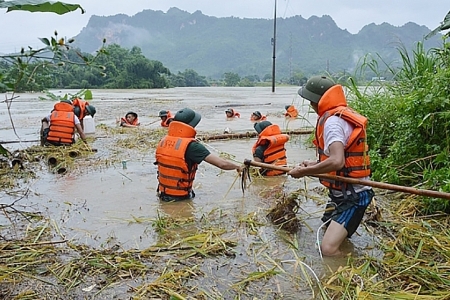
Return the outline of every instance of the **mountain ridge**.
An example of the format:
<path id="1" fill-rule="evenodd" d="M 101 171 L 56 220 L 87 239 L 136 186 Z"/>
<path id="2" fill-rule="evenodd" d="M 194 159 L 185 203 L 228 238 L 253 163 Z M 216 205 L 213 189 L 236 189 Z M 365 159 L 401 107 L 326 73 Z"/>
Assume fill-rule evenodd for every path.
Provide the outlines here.
<path id="1" fill-rule="evenodd" d="M 147 58 L 160 61 L 173 72 L 191 69 L 211 78 L 220 78 L 226 72 L 233 72 L 243 76 L 256 74 L 261 77 L 271 73 L 273 58 L 273 47 L 271 43 L 273 36 L 273 19 L 257 19 L 230 17 L 216 17 L 204 15 L 200 10 L 191 13 L 172 7 L 165 13 L 159 10 L 144 10 L 132 16 L 121 14 L 110 16 L 92 16 L 87 24 L 75 38 L 75 45 L 85 52 L 91 53 L 98 49 L 105 37 L 108 44 L 116 43 L 125 48 L 139 47 Z M 414 49 L 417 42 L 422 41 L 424 36 L 431 31 L 426 27 L 409 22 L 401 26 L 394 26 L 385 22 L 379 25 L 372 23 L 365 25 L 357 34 L 352 34 L 346 29 L 339 28 L 330 15 L 312 16 L 306 19 L 299 15 L 286 18 L 277 18 L 276 53 L 276 77 L 290 77 L 294 73 L 312 74 L 320 72 L 341 73 L 352 73 L 366 54 L 371 54 L 390 64 L 394 64 L 399 59 L 398 48 L 403 46 L 407 49 Z M 424 42 L 425 48 L 437 47 L 441 45 L 440 35 Z"/>

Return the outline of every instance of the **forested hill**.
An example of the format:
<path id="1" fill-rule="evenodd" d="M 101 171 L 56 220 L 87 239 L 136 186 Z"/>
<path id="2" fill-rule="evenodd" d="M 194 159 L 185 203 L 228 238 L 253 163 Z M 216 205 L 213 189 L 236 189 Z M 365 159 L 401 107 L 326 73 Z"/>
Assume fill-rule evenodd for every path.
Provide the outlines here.
<path id="1" fill-rule="evenodd" d="M 147 58 L 160 61 L 173 72 L 193 69 L 202 75 L 219 78 L 226 72 L 235 72 L 242 76 L 255 75 L 262 77 L 271 73 L 272 65 L 273 47 L 271 43 L 273 36 L 274 21 L 270 19 L 245 19 L 233 17 L 220 18 L 203 15 L 201 11 L 190 13 L 176 8 L 172 8 L 165 13 L 161 11 L 145 10 L 133 16 L 121 14 L 106 17 L 92 16 L 87 25 L 75 39 L 78 47 L 85 52 L 93 52 L 99 48 L 102 40 L 106 38 L 108 44 L 115 43 L 130 50 L 134 46 L 140 47 Z M 312 16 L 308 20 L 298 16 L 277 19 L 276 52 L 276 62 L 277 78 L 288 77 L 294 73 L 312 74 L 323 71 L 334 73 L 351 73 L 366 54 L 380 55 L 385 62 L 393 65 L 399 57 L 397 48 L 404 46 L 408 49 L 414 49 L 417 42 L 422 41 L 424 36 L 430 32 L 429 28 L 411 22 L 399 27 L 384 23 L 380 25 L 368 24 L 356 34 L 352 34 L 345 30 L 339 28 L 330 16 L 325 15 L 321 17 Z M 425 48 L 441 47 L 441 39 L 439 34 L 425 42 Z"/>

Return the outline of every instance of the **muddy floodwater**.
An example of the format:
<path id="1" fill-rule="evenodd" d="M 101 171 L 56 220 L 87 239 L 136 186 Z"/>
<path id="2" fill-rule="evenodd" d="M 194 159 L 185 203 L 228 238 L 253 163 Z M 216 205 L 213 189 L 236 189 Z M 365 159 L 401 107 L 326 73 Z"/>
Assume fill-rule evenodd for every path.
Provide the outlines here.
<path id="1" fill-rule="evenodd" d="M 198 283 L 210 296 L 215 290 L 214 299 L 233 299 L 238 295 L 243 299 L 311 299 L 313 293 L 307 283 L 306 277 L 314 278 L 312 272 L 293 263 L 300 258 L 319 277 L 346 264 L 346 258 L 321 258 L 316 245 L 324 233 L 317 228 L 322 224 L 320 220 L 327 197 L 323 195 L 320 184 L 314 178 L 296 179 L 285 176 L 274 178 L 254 178 L 244 194 L 241 189 L 240 182 L 236 171 L 223 171 L 205 162 L 199 165 L 194 185 L 196 196 L 193 200 L 176 203 L 161 203 L 156 196 L 157 182 L 155 160 L 155 148 L 132 138 L 139 136 L 138 131 L 161 130 L 157 115 L 162 108 L 174 112 L 185 107 L 193 108 L 203 116 L 197 128 L 197 135 L 221 134 L 226 130 L 235 133 L 255 132 L 249 115 L 257 109 L 271 122 L 279 125 L 283 130 L 305 128 L 312 128 L 317 117 L 310 111 L 307 103 L 297 95 L 297 87 L 279 87 L 274 94 L 270 88 L 179 88 L 155 90 L 93 90 L 93 99 L 89 102 L 98 109 L 95 118 L 96 132 L 88 135 L 89 144 L 99 151 L 75 159 L 75 163 L 63 174 L 57 174 L 45 165 L 34 170 L 36 176 L 26 183 L 31 192 L 19 202 L 22 208 L 41 213 L 48 227 L 52 229 L 54 240 L 64 239 L 78 245 L 85 245 L 94 249 L 144 250 L 161 242 L 161 234 L 155 229 L 154 222 L 163 215 L 179 218 L 190 218 L 204 222 L 223 220 L 220 225 L 236 243 L 233 258 L 219 256 L 204 262 L 201 267 L 205 275 Z M 40 119 L 50 113 L 55 101 L 38 99 L 44 94 L 18 94 L 10 109 L 16 133 L 23 142 L 3 144 L 9 151 L 20 150 L 38 144 Z M 303 188 L 303 194 L 297 197 L 301 205 L 297 215 L 302 222 L 300 230 L 296 234 L 285 233 L 265 217 L 269 209 L 274 206 L 278 198 Z M 256 138 L 209 140 L 204 144 L 213 153 L 241 162 L 252 157 L 251 150 Z M 146 280 L 129 281 L 104 289 L 82 290 L 93 283 L 81 282 L 70 291 L 78 295 L 67 299 L 110 299 L 113 295 L 120 299 L 127 299 L 133 295 L 128 286 L 141 284 Z M 308 141 L 309 135 L 291 135 L 287 147 L 288 165 L 293 166 L 305 159 L 315 159 L 315 152 Z M 343 245 L 346 252 L 357 256 L 374 250 L 375 239 L 361 226 L 353 237 Z M 278 272 L 271 280 L 252 281 L 246 295 L 229 289 L 234 283 L 241 281 L 253 272 L 276 268 L 278 263 L 287 273 Z M 5 104 L 0 110 L 0 141 L 17 141 Z M 125 115 L 129 110 L 139 114 L 141 128 L 118 130 L 115 118 Z M 284 118 L 285 105 L 294 104 L 301 114 L 294 121 Z M 257 215 L 258 223 L 251 235 L 244 219 L 252 215 Z M 230 107 L 239 112 L 242 117 L 227 121 L 224 111 Z M 180 236 L 190 236 L 193 226 L 180 226 L 175 233 Z M 18 198 L 13 194 L 2 192 L 2 203 L 10 203 Z M 53 90 L 56 95 L 77 92 L 69 90 Z M 2 225 L 8 225 L 10 220 L 3 215 L 0 220 Z M 11 229 L 9 235 L 21 234 Z"/>

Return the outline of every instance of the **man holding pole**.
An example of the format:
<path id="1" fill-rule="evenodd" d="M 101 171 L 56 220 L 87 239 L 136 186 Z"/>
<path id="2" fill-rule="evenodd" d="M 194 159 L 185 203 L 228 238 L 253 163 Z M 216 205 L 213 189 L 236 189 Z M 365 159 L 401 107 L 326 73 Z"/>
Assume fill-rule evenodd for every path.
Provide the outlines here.
<path id="1" fill-rule="evenodd" d="M 366 132 L 367 118 L 357 113 L 348 107 L 342 86 L 334 83 L 331 79 L 324 76 L 314 76 L 308 80 L 305 86 L 299 89 L 299 95 L 309 101 L 311 106 L 318 115 L 314 144 L 318 149 L 319 161 L 303 161 L 300 165 L 289 171 L 288 175 L 296 178 L 327 173 L 331 175 L 370 180 L 370 162 L 368 154 L 368 146 L 366 142 Z M 336 180 L 320 179 L 321 183 L 329 189 L 329 199 L 322 221 L 328 224 L 328 226 L 321 243 L 321 253 L 326 256 L 336 256 L 342 254 L 339 248 L 346 237 L 351 237 L 358 227 L 368 206 L 374 195 L 371 187 L 365 185 L 344 183 Z"/>
<path id="2" fill-rule="evenodd" d="M 205 147 L 195 139 L 197 133 L 195 128 L 201 119 L 201 115 L 189 108 L 185 108 L 180 110 L 176 113 L 172 122 L 170 123 L 167 135 L 160 141 L 156 149 L 155 155 L 156 159 L 155 163 L 158 167 L 158 183 L 157 193 L 160 200 L 167 202 L 179 201 L 194 198 L 193 184 L 198 166 L 202 162 L 204 161 L 223 170 L 236 170 L 240 173 L 244 167 L 222 158 L 209 152 Z"/>

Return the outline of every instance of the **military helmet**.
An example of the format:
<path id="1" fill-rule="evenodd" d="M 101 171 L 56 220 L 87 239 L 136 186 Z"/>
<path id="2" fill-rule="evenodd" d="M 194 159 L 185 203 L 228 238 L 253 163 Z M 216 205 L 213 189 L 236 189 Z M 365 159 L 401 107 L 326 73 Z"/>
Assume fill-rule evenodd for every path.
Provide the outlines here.
<path id="1" fill-rule="evenodd" d="M 257 111 L 255 111 L 251 114 L 254 115 L 255 115 L 259 120 L 262 116 L 261 112 Z"/>
<path id="2" fill-rule="evenodd" d="M 73 105 L 72 101 L 68 99 L 63 99 L 65 100 L 61 100 L 60 102 L 65 103 L 72 105 Z"/>
<path id="3" fill-rule="evenodd" d="M 85 107 L 88 112 L 90 116 L 94 117 L 94 116 L 96 112 L 96 111 L 95 107 L 89 104 L 90 105 L 86 105 L 86 107 Z"/>
<path id="4" fill-rule="evenodd" d="M 138 114 L 132 111 L 130 111 L 126 113 L 125 118 L 129 115 L 131 114 L 132 115 L 136 118 L 138 118 Z"/>
<path id="5" fill-rule="evenodd" d="M 306 85 L 298 90 L 298 94 L 302 97 L 314 103 L 318 103 L 321 98 L 326 91 L 330 88 L 336 84 L 330 79 L 324 76 L 314 76 L 307 81 Z"/>
<path id="6" fill-rule="evenodd" d="M 198 113 L 189 108 L 184 108 L 180 110 L 175 114 L 174 121 L 177 121 L 182 122 L 191 126 L 195 128 L 198 123 L 199 123 L 201 119 L 201 115 Z"/>
<path id="7" fill-rule="evenodd" d="M 167 117 L 168 115 L 168 111 L 166 110 L 162 110 L 160 111 L 158 116 L 161 117 Z"/>
<path id="8" fill-rule="evenodd" d="M 257 132 L 259 134 L 267 127 L 273 124 L 269 121 L 261 121 L 263 122 L 259 122 L 254 124 L 254 128 Z"/>

